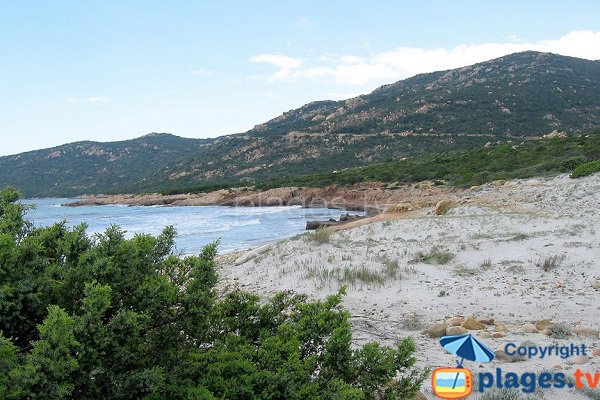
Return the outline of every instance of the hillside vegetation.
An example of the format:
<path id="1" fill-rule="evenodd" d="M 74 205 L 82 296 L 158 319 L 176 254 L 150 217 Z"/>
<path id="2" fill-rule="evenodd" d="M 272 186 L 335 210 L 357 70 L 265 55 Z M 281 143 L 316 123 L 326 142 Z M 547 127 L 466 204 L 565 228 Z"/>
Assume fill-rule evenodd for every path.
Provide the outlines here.
<path id="1" fill-rule="evenodd" d="M 573 171 L 575 176 L 582 176 L 597 167 L 600 156 L 600 128 L 588 133 L 570 137 L 545 139 L 518 143 L 502 143 L 464 151 L 447 152 L 435 155 L 416 157 L 412 157 L 332 172 L 268 180 L 258 183 L 254 186 L 259 189 L 294 186 L 299 187 L 322 187 L 332 185 L 350 185 L 361 182 L 376 181 L 394 183 L 413 183 L 425 181 L 455 186 L 472 186 L 496 180 L 504 180 L 565 173 Z M 216 188 L 212 186 L 187 187 L 179 191 L 169 191 L 164 194 L 208 192 Z"/>
<path id="2" fill-rule="evenodd" d="M 458 69 L 418 75 L 375 90 L 371 93 L 343 101 L 319 101 L 287 112 L 244 133 L 203 140 L 181 138 L 166 134 L 155 134 L 132 140 L 112 143 L 82 142 L 0 158 L 0 186 L 12 185 L 20 188 L 25 196 L 70 196 L 87 193 L 135 193 L 180 190 L 192 187 L 217 187 L 244 184 L 249 185 L 273 179 L 315 174 L 368 165 L 388 160 L 479 148 L 498 141 L 520 143 L 556 131 L 577 134 L 600 126 L 600 61 L 591 61 L 545 53 L 523 52 Z"/>

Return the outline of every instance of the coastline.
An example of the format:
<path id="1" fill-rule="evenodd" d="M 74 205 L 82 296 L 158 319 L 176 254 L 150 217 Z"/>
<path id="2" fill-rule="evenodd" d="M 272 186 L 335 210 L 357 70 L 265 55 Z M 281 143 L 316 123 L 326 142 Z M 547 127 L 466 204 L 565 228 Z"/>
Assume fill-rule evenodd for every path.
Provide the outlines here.
<path id="1" fill-rule="evenodd" d="M 436 186 L 428 182 L 399 186 L 382 183 L 368 183 L 345 186 L 336 185 L 320 188 L 285 187 L 259 191 L 249 188 L 239 188 L 223 189 L 207 193 L 166 195 L 156 193 L 146 194 L 137 194 L 97 195 L 85 196 L 76 202 L 63 204 L 68 207 L 114 205 L 143 206 L 220 206 L 243 207 L 300 206 L 306 208 L 323 208 L 338 209 L 348 211 L 363 211 L 370 215 L 379 214 L 399 204 L 407 204 L 407 207 L 416 209 L 434 205 L 441 199 L 464 191 L 464 189 Z"/>

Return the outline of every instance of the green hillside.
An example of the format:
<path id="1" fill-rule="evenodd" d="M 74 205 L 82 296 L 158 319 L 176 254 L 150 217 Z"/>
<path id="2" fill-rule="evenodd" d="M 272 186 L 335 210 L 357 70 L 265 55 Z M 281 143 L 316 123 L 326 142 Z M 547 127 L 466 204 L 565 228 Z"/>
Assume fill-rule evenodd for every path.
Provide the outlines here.
<path id="1" fill-rule="evenodd" d="M 310 103 L 257 126 L 248 132 L 211 139 L 186 139 L 166 134 L 155 134 L 128 141 L 109 143 L 82 142 L 0 158 L 0 187 L 10 185 L 19 187 L 26 196 L 69 196 L 88 193 L 134 193 L 158 191 L 179 191 L 192 188 L 256 183 L 292 177 L 319 174 L 407 157 L 428 159 L 430 155 L 480 148 L 489 143 L 510 141 L 520 143 L 539 138 L 554 131 L 575 134 L 600 127 L 600 61 L 592 61 L 546 53 L 523 52 L 462 68 L 420 75 L 381 87 L 369 94 L 342 101 L 322 101 Z"/>

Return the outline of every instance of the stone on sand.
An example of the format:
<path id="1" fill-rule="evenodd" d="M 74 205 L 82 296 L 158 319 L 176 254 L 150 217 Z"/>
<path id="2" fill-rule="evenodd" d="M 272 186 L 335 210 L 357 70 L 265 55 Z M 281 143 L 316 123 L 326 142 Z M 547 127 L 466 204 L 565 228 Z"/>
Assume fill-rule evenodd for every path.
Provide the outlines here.
<path id="1" fill-rule="evenodd" d="M 600 331 L 594 329 L 581 326 L 576 326 L 572 328 L 571 332 L 579 336 L 587 337 L 597 339 L 600 337 Z"/>
<path id="2" fill-rule="evenodd" d="M 460 326 L 451 326 L 446 329 L 446 335 L 459 335 L 464 334 L 468 332 L 464 327 Z"/>
<path id="3" fill-rule="evenodd" d="M 446 322 L 448 326 L 460 326 L 465 320 L 464 318 L 459 316 L 455 316 L 448 319 Z"/>
<path id="4" fill-rule="evenodd" d="M 544 320 L 540 320 L 535 323 L 535 328 L 539 331 L 543 331 L 553 324 L 552 321 L 545 319 Z"/>
<path id="5" fill-rule="evenodd" d="M 470 330 L 483 330 L 485 329 L 485 325 L 478 321 L 472 318 L 467 318 L 461 325 L 462 327 L 467 329 Z"/>
<path id="6" fill-rule="evenodd" d="M 447 325 L 445 324 L 439 323 L 433 325 L 425 330 L 423 333 L 427 335 L 432 338 L 439 338 L 445 335 L 446 333 Z"/>
<path id="7" fill-rule="evenodd" d="M 454 202 L 452 200 L 448 199 L 443 199 L 438 202 L 435 207 L 435 214 L 438 215 L 444 215 L 454 206 Z"/>
<path id="8" fill-rule="evenodd" d="M 526 333 L 538 333 L 538 330 L 535 325 L 531 324 L 532 323 L 527 323 L 522 326 L 522 330 Z"/>

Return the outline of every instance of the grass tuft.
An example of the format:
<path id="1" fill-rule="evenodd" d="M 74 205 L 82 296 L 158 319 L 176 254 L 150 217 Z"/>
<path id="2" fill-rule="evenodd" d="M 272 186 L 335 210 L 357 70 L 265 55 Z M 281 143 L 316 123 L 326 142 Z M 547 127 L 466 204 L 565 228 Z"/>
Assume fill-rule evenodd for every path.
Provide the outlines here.
<path id="1" fill-rule="evenodd" d="M 319 244 L 323 244 L 330 243 L 331 234 L 330 230 L 324 227 L 320 227 L 322 228 L 318 228 L 315 232 L 309 233 L 307 237 L 311 241 Z"/>
<path id="2" fill-rule="evenodd" d="M 544 259 L 540 259 L 536 264 L 536 266 L 540 268 L 545 272 L 551 271 L 559 266 L 565 258 L 565 257 L 564 253 L 560 255 L 556 255 L 550 256 Z"/>
<path id="3" fill-rule="evenodd" d="M 446 264 L 452 260 L 455 256 L 454 254 L 448 251 L 442 250 L 438 247 L 434 247 L 427 253 L 421 252 L 417 253 L 415 259 L 412 260 L 412 262 L 421 262 L 429 264 L 436 264 L 441 265 Z"/>

